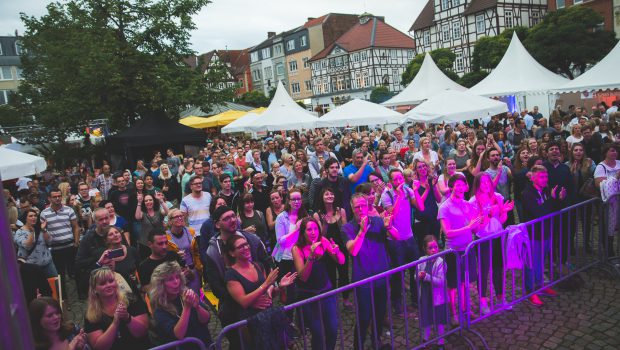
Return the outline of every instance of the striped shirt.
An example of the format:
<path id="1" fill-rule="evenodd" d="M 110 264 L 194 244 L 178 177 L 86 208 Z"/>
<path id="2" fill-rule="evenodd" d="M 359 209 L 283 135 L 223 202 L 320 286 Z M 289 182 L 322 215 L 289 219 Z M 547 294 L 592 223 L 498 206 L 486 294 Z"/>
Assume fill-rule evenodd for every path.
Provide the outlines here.
<path id="1" fill-rule="evenodd" d="M 109 199 L 108 196 L 111 189 L 112 189 L 113 183 L 112 175 L 110 175 L 106 178 L 104 174 L 100 174 L 96 179 L 95 182 L 94 187 L 99 189 L 102 195 L 103 199 Z"/>
<path id="2" fill-rule="evenodd" d="M 45 209 L 41 212 L 41 219 L 47 221 L 47 230 L 51 237 L 51 251 L 67 248 L 72 246 L 74 242 L 73 228 L 71 221 L 74 220 L 78 220 L 74 210 L 64 204 L 60 210 L 56 211 L 49 207 Z"/>

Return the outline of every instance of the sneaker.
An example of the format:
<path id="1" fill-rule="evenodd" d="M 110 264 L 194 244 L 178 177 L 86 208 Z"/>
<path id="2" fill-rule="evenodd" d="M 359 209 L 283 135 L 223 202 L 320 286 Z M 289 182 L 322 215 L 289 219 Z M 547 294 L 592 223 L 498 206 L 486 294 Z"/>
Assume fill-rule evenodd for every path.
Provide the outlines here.
<path id="1" fill-rule="evenodd" d="M 539 299 L 538 295 L 535 294 L 528 298 L 529 302 L 535 306 L 541 306 L 544 304 L 540 298 Z"/>
<path id="2" fill-rule="evenodd" d="M 550 288 L 543 289 L 540 293 L 547 296 L 556 296 L 559 294 L 556 291 Z"/>
<path id="3" fill-rule="evenodd" d="M 489 310 L 488 301 L 487 303 L 486 299 L 480 299 L 480 311 L 481 315 L 485 315 L 490 313 L 490 308 Z"/>

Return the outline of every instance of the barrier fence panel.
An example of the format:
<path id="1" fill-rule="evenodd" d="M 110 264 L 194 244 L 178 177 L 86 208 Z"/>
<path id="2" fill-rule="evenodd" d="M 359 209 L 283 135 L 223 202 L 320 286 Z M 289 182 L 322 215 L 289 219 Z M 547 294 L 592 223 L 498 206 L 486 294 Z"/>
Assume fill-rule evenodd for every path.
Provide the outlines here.
<path id="1" fill-rule="evenodd" d="M 571 206 L 562 210 L 528 222 L 511 226 L 504 230 L 472 242 L 467 246 L 463 260 L 475 259 L 477 268 L 472 271 L 465 269 L 465 283 L 473 285 L 466 289 L 467 311 L 465 312 L 466 322 L 468 326 L 510 308 L 514 305 L 534 295 L 553 295 L 552 286 L 586 269 L 600 264 L 604 255 L 606 231 L 602 225 L 604 214 L 600 199 L 595 198 Z M 597 224 L 599 230 L 594 230 Z"/>
<path id="2" fill-rule="evenodd" d="M 602 223 L 601 225 L 605 232 L 602 241 L 605 266 L 611 267 L 615 272 L 617 276 L 620 276 L 620 243 L 618 237 L 618 233 L 620 233 L 620 192 L 611 196 L 603 203 L 602 216 Z"/>
<path id="3" fill-rule="evenodd" d="M 361 348 L 360 344 L 371 344 L 373 349 L 388 345 L 392 348 L 419 348 L 435 343 L 443 343 L 449 335 L 457 334 L 473 349 L 473 343 L 461 333 L 464 329 L 464 313 L 466 301 L 456 292 L 455 304 L 463 306 L 456 308 L 456 315 L 450 315 L 450 297 L 447 284 L 445 259 L 451 256 L 456 265 L 457 284 L 461 286 L 461 262 L 454 250 L 446 250 L 436 254 L 333 290 L 283 307 L 283 312 L 295 315 L 295 322 L 300 334 L 299 339 L 291 341 L 297 343 L 297 348 L 309 349 L 318 348 L 356 349 Z M 215 349 L 221 349 L 225 337 L 235 336 L 240 338 L 240 349 L 253 349 L 252 340 L 247 336 L 249 320 L 243 320 L 224 327 L 215 342 Z M 395 280 L 396 287 L 402 290 L 398 301 L 404 305 L 402 316 L 392 311 L 392 287 Z M 341 295 L 346 291 L 352 291 L 354 299 L 353 310 L 346 309 L 339 301 Z M 406 282 L 415 276 L 424 277 L 415 279 L 416 294 L 407 293 Z M 411 307 L 414 302 L 418 305 L 417 319 L 407 306 Z"/>
<path id="4" fill-rule="evenodd" d="M 164 344 L 150 349 L 151 350 L 163 350 L 182 349 L 188 345 L 192 345 L 192 349 L 207 350 L 207 349 L 203 342 L 199 339 L 191 337 L 188 337 L 183 339 Z"/>

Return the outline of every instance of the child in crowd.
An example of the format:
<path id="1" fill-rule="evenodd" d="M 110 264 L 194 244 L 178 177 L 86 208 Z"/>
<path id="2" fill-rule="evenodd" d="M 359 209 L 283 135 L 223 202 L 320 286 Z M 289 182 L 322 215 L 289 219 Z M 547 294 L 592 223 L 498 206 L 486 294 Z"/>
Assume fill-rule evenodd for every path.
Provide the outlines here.
<path id="1" fill-rule="evenodd" d="M 420 263 L 417 268 L 417 272 L 420 300 L 419 319 L 424 341 L 428 341 L 431 334 L 431 327 L 436 327 L 438 335 L 442 335 L 448 318 L 447 295 L 447 288 L 445 276 L 446 272 L 446 265 L 441 257 Z M 427 235 L 424 239 L 423 244 L 426 255 L 420 258 L 421 259 L 431 256 L 439 252 L 439 245 L 436 237 L 432 235 Z M 439 349 L 443 349 L 444 340 L 443 338 L 438 341 L 439 345 Z"/>

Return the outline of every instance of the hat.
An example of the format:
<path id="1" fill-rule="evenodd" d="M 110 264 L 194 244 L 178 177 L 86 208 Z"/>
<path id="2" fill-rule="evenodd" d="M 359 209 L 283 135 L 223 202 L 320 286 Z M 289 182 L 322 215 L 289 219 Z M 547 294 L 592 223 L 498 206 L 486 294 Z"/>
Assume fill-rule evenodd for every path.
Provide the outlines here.
<path id="1" fill-rule="evenodd" d="M 223 206 L 221 206 L 214 210 L 213 214 L 211 216 L 212 219 L 215 224 L 225 213 L 229 211 L 233 211 L 229 206 L 225 205 Z"/>

